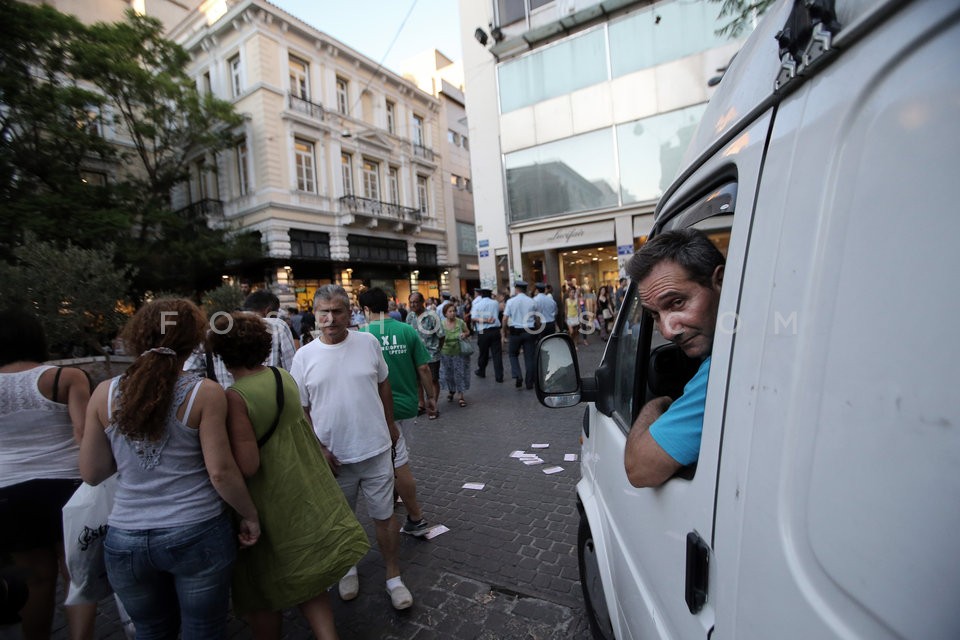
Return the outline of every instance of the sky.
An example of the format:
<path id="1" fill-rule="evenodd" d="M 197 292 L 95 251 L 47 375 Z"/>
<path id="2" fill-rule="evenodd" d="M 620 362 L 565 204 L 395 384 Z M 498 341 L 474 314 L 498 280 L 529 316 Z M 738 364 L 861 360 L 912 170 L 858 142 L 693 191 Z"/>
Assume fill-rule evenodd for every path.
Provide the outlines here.
<path id="1" fill-rule="evenodd" d="M 299 19 L 327 34 L 378 63 L 395 72 L 399 71 L 399 62 L 423 51 L 436 48 L 453 61 L 461 59 L 461 51 L 458 0 L 324 0 L 269 0 L 274 4 Z M 409 11 L 411 12 L 402 30 L 399 29 Z M 396 39 L 388 54 L 387 50 L 396 35 Z"/>

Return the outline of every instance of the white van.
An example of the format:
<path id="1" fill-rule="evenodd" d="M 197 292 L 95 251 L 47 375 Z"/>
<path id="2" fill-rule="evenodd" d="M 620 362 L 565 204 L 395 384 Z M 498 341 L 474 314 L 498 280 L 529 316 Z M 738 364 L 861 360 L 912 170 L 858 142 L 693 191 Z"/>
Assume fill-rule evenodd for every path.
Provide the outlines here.
<path id="1" fill-rule="evenodd" d="M 670 639 L 960 639 L 960 85 L 960 4 L 957 0 L 837 2 L 836 23 L 829 18 L 830 0 L 798 0 L 774 5 L 726 72 L 686 156 L 685 167 L 658 204 L 654 233 L 691 226 L 709 229 L 728 256 L 710 372 L 699 461 L 658 488 L 633 488 L 623 465 L 625 438 L 643 403 L 671 386 L 670 349 L 657 351 L 651 319 L 640 309 L 635 285 L 629 289 L 596 374 L 582 378 L 568 337 L 552 336 L 540 341 L 538 395 L 546 406 L 560 407 L 585 402 L 581 471 L 576 497 L 582 514 L 579 553 L 585 600 L 596 636 L 639 640 Z"/>

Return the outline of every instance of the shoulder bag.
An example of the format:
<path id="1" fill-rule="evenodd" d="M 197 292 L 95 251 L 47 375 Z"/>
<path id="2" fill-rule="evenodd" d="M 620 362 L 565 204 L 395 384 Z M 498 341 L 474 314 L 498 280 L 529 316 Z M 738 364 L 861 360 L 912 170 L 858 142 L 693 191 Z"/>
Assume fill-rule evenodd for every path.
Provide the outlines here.
<path id="1" fill-rule="evenodd" d="M 262 448 L 271 437 L 277 428 L 284 406 L 284 396 L 282 384 L 282 379 L 276 367 L 270 366 L 270 370 L 273 372 L 276 383 L 276 388 L 277 414 L 271 426 L 266 433 L 257 440 L 258 448 Z"/>

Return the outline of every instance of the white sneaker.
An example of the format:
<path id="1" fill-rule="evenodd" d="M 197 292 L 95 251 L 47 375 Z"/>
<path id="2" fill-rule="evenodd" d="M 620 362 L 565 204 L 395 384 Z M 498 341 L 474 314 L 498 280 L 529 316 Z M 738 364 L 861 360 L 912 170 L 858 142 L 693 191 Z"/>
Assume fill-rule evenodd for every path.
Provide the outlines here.
<path id="1" fill-rule="evenodd" d="M 413 598 L 411 593 L 403 583 L 391 589 L 387 589 L 390 596 L 393 607 L 398 610 L 406 609 L 411 607 L 413 603 Z"/>
<path id="2" fill-rule="evenodd" d="M 339 582 L 338 588 L 341 599 L 347 601 L 354 599 L 358 596 L 359 590 L 359 585 L 358 574 L 346 574 Z"/>

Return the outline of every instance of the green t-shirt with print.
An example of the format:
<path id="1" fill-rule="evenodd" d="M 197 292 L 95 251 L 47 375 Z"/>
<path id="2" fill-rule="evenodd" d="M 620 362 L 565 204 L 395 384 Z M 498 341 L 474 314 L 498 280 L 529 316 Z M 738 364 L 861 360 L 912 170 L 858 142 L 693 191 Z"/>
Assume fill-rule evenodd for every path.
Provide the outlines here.
<path id="1" fill-rule="evenodd" d="M 418 380 L 417 367 L 430 362 L 430 355 L 419 336 L 417 330 L 405 323 L 387 317 L 370 323 L 361 329 L 379 338 L 383 356 L 388 366 L 390 383 L 394 405 L 394 418 L 399 420 L 417 417 L 418 407 Z"/>

